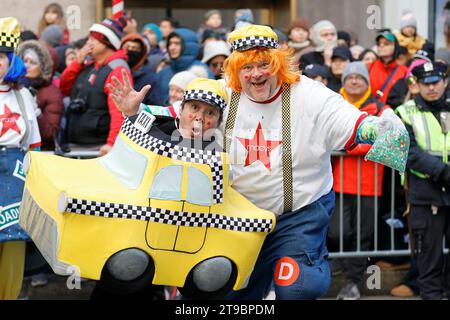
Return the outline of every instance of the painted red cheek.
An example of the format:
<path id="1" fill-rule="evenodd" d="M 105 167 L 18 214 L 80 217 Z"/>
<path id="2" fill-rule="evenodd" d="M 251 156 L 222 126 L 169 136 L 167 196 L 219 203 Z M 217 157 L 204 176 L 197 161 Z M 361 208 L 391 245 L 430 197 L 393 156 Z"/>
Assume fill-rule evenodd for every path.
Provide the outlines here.
<path id="1" fill-rule="evenodd" d="M 269 71 L 264 71 L 263 73 L 264 77 L 270 77 L 271 76 L 271 72 Z"/>
<path id="2" fill-rule="evenodd" d="M 191 120 L 193 119 L 193 115 L 191 114 L 188 115 L 190 121 Z"/>
<path id="3" fill-rule="evenodd" d="M 209 122 L 208 120 L 206 123 L 207 126 L 210 126 L 211 124 L 210 120 Z"/>
<path id="4" fill-rule="evenodd" d="M 248 81 L 250 79 L 250 75 L 246 75 L 245 74 L 244 79 Z"/>

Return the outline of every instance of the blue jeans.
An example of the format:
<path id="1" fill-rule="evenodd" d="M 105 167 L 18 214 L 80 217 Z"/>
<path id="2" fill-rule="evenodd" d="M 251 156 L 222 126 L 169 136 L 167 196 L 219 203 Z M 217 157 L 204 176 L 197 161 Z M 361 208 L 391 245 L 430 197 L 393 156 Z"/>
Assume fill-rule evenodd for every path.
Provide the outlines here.
<path id="1" fill-rule="evenodd" d="M 18 218 L 19 206 L 22 198 L 24 185 L 24 179 L 21 172 L 21 167 L 19 164 L 23 162 L 24 152 L 18 148 L 8 148 L 0 146 L 0 207 L 2 207 L 2 211 L 0 211 L 0 242 L 24 240 L 28 240 L 30 239 L 28 235 L 18 224 Z"/>
<path id="2" fill-rule="evenodd" d="M 284 300 L 315 299 L 325 294 L 330 286 L 330 272 L 327 260 L 328 252 L 326 246 L 326 239 L 330 217 L 333 211 L 335 200 L 335 195 L 333 189 L 330 192 L 311 204 L 296 211 L 285 213 L 278 218 L 275 230 L 267 236 L 260 253 L 247 287 L 238 291 L 234 291 L 227 295 L 226 299 L 258 300 L 266 297 L 273 283 L 275 288 L 276 298 Z"/>

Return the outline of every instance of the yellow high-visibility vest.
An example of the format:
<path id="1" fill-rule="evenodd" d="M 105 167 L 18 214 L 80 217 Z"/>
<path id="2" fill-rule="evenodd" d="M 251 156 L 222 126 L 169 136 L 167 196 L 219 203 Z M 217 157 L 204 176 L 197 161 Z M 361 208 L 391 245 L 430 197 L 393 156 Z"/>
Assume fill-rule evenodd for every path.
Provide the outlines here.
<path id="1" fill-rule="evenodd" d="M 448 134 L 444 134 L 440 124 L 432 112 L 421 110 L 416 104 L 414 100 L 410 100 L 397 108 L 396 111 L 405 123 L 413 128 L 414 134 L 418 145 L 421 149 L 429 154 L 442 157 L 444 163 L 448 163 L 448 159 L 450 143 L 450 138 Z M 429 175 L 410 169 L 410 172 L 421 178 L 425 179 L 429 178 Z"/>

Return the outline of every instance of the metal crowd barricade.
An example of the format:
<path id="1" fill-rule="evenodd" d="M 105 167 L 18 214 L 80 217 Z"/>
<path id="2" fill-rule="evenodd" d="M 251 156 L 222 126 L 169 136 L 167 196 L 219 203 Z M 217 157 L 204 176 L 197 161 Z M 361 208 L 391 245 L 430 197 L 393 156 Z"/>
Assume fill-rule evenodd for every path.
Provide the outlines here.
<path id="1" fill-rule="evenodd" d="M 408 240 L 408 249 L 395 249 L 395 230 L 394 223 L 390 223 L 390 249 L 386 250 L 378 250 L 378 218 L 379 212 L 378 203 L 375 199 L 378 195 L 378 165 L 380 164 L 375 163 L 375 174 L 374 185 L 375 189 L 374 202 L 374 234 L 373 245 L 374 249 L 371 251 L 361 251 L 361 193 L 360 189 L 361 173 L 361 161 L 365 161 L 362 156 L 350 155 L 341 151 L 335 151 L 331 153 L 333 157 L 338 157 L 339 161 L 340 171 L 339 183 L 341 192 L 336 193 L 336 197 L 339 197 L 339 251 L 330 251 L 329 256 L 331 258 L 373 257 L 396 256 L 403 256 L 411 254 L 411 248 Z M 344 174 L 343 161 L 344 157 L 350 157 L 348 156 L 357 157 L 357 243 L 357 247 L 355 251 L 344 251 L 343 211 L 344 196 L 343 189 L 343 180 Z M 398 178 L 397 173 L 393 170 L 391 170 L 390 218 L 393 222 L 395 218 L 395 179 Z M 445 238 L 444 240 L 444 252 L 448 253 L 449 249 L 445 247 Z M 385 172 L 385 174 L 389 172 L 389 170 Z"/>

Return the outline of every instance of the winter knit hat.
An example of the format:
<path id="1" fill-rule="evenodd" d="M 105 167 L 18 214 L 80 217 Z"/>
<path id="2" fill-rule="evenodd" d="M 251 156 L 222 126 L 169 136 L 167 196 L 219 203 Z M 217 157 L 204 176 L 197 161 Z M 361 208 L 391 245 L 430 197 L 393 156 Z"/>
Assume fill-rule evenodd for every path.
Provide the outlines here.
<path id="1" fill-rule="evenodd" d="M 202 62 L 205 63 L 217 56 L 224 56 L 228 57 L 231 54 L 230 49 L 227 43 L 223 41 L 210 41 L 205 44 L 203 57 Z"/>
<path id="2" fill-rule="evenodd" d="M 46 27 L 43 31 L 40 38 L 51 46 L 56 47 L 62 45 L 64 37 L 64 33 L 62 27 L 58 25 L 53 24 Z"/>
<path id="3" fill-rule="evenodd" d="M 182 90 L 186 90 L 187 86 L 191 82 L 198 77 L 193 73 L 189 71 L 183 71 L 178 73 L 177 73 L 171 78 L 169 82 L 169 86 L 174 85 L 182 89 Z"/>
<path id="4" fill-rule="evenodd" d="M 162 33 L 158 25 L 151 23 L 149 23 L 143 26 L 141 33 L 145 33 L 143 32 L 148 29 L 155 33 L 155 34 L 157 38 L 158 43 L 162 41 L 163 38 Z"/>
<path id="5" fill-rule="evenodd" d="M 365 63 L 361 61 L 355 61 L 357 62 L 352 62 L 347 64 L 344 69 L 342 77 L 342 83 L 344 83 L 346 78 L 347 77 L 352 74 L 357 74 L 362 76 L 365 80 L 367 84 L 371 84 L 370 83 L 369 75 L 367 67 Z"/>
<path id="6" fill-rule="evenodd" d="M 89 29 L 90 35 L 106 45 L 111 47 L 115 49 L 115 50 L 119 50 L 121 45 L 121 39 L 123 36 L 123 30 L 126 25 L 125 19 L 119 18 L 118 20 L 106 19 L 100 23 L 96 23 Z"/>
<path id="7" fill-rule="evenodd" d="M 235 24 L 237 24 L 239 22 L 247 22 L 251 24 L 255 23 L 254 22 L 254 19 L 253 14 L 251 9 L 237 9 L 235 13 Z"/>
<path id="8" fill-rule="evenodd" d="M 411 11 L 407 11 L 405 12 L 404 12 L 400 19 L 400 29 L 402 29 L 409 26 L 416 28 L 417 28 L 417 21 L 412 12 Z"/>
<path id="9" fill-rule="evenodd" d="M 336 33 L 336 38 L 333 42 L 333 46 L 337 46 L 337 32 L 336 28 L 333 23 L 327 20 L 322 20 L 313 25 L 312 30 L 312 34 L 311 36 L 313 41 L 316 46 L 315 50 L 318 52 L 323 52 L 325 48 L 325 43 L 324 41 L 320 39 L 320 31 L 324 29 L 334 29 Z"/>

